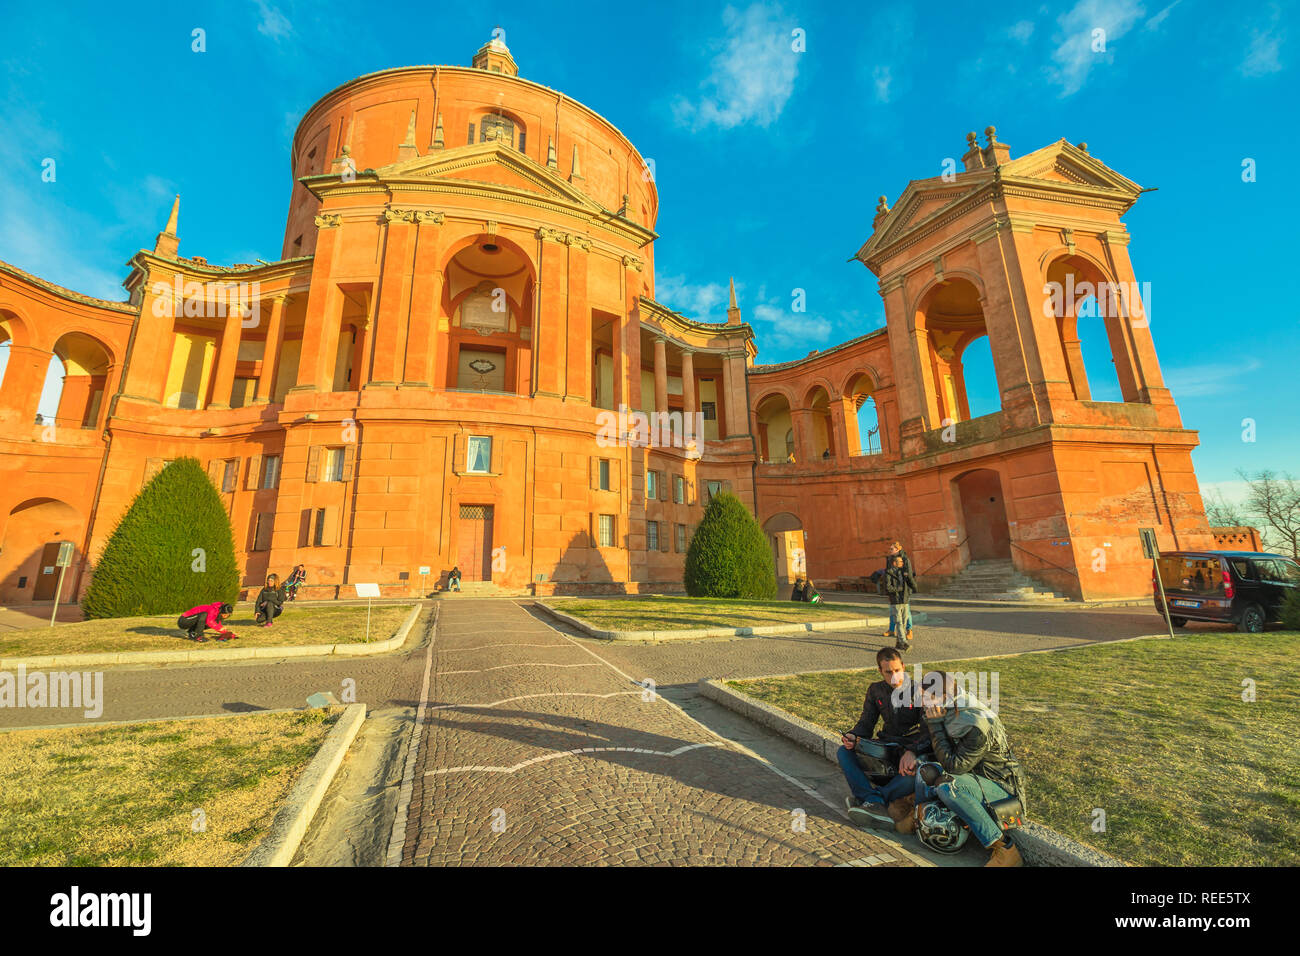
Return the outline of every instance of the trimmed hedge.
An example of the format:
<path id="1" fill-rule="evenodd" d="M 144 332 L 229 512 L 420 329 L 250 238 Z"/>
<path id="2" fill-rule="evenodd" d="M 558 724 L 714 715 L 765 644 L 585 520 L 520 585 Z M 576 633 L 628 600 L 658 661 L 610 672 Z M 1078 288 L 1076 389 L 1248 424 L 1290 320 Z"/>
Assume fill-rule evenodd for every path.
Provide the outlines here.
<path id="1" fill-rule="evenodd" d="M 713 497 L 691 540 L 685 560 L 684 584 L 688 595 L 697 597 L 736 598 L 756 600 L 776 599 L 777 589 L 773 555 L 768 541 L 758 523 L 745 506 L 734 494 L 727 492 Z"/>
<path id="2" fill-rule="evenodd" d="M 86 619 L 96 619 L 159 614 L 181 614 L 193 606 L 218 601 L 235 603 L 240 587 L 240 572 L 235 558 L 232 526 L 218 492 L 196 459 L 186 457 L 170 462 L 142 489 L 109 538 L 81 604 Z"/>

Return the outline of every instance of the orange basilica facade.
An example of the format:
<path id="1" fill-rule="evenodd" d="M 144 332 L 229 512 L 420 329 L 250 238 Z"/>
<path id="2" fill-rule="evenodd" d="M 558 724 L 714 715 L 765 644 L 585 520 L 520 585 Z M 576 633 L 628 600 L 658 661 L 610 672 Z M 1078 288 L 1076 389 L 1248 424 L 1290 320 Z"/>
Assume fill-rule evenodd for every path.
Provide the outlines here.
<path id="1" fill-rule="evenodd" d="M 698 322 L 655 301 L 654 248 L 659 197 L 641 154 L 610 122 L 565 95 L 519 77 L 509 49 L 493 39 L 464 67 L 409 67 L 362 76 L 327 94 L 303 117 L 293 141 L 292 184 L 281 260 L 223 267 L 179 254 L 179 199 L 155 245 L 130 259 L 126 303 L 81 296 L 0 262 L 0 344 L 9 351 L 0 388 L 0 603 L 21 605 L 53 599 L 59 543 L 74 544 L 63 600 L 83 595 L 108 536 L 143 484 L 170 460 L 191 455 L 203 462 L 229 510 L 247 588 L 304 564 L 308 597 L 348 596 L 354 583 L 377 582 L 385 595 L 416 595 L 456 566 L 482 590 L 535 594 L 680 590 L 686 548 L 711 496 L 728 489 L 751 508 L 769 536 L 782 583 L 804 570 L 822 587 L 861 587 L 895 538 L 905 545 L 925 587 L 941 588 L 974 566 L 1004 566 L 1057 593 L 1084 599 L 1149 595 L 1151 578 L 1136 529 L 1154 527 L 1163 549 L 1213 546 L 1190 457 L 1197 443 L 1164 384 L 1120 220 L 1142 188 L 1065 140 L 1013 159 L 992 128 L 970 137 L 961 168 L 909 183 L 891 209 L 882 197 L 857 260 L 878 278 L 887 326 L 794 362 L 758 365 L 756 336 L 733 299 L 725 323 Z M 1093 402 L 1080 347 L 1079 322 L 1104 323 L 1123 401 Z M 997 413 L 971 417 L 962 366 L 967 346 L 986 337 L 1002 405 Z M 54 418 L 37 415 L 50 362 L 62 363 L 62 390 Z"/>

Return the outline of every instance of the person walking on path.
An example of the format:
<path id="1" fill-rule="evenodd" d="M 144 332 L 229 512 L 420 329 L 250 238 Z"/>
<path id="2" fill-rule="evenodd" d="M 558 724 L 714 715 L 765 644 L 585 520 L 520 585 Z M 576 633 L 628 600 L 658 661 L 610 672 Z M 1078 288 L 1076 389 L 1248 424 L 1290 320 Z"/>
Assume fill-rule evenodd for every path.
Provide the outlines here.
<path id="1" fill-rule="evenodd" d="M 886 589 L 890 603 L 890 633 L 896 640 L 895 647 L 901 650 L 910 649 L 912 642 L 912 627 L 909 602 L 916 589 L 915 581 L 902 555 L 894 555 L 890 566 L 886 572 Z"/>
<path id="2" fill-rule="evenodd" d="M 278 575 L 272 574 L 267 578 L 265 587 L 258 593 L 255 603 L 256 614 L 255 619 L 260 626 L 268 627 L 273 625 L 274 619 L 282 613 L 286 593 L 278 587 Z"/>
<path id="3" fill-rule="evenodd" d="M 201 643 L 207 641 L 203 631 L 210 629 L 217 631 L 216 640 L 227 641 L 236 636 L 233 632 L 224 627 L 222 622 L 233 613 L 233 606 L 228 603 L 217 602 L 210 604 L 200 605 L 190 609 L 178 618 L 177 625 L 192 640 Z"/>
<path id="4" fill-rule="evenodd" d="M 894 540 L 886 558 L 886 566 L 882 574 L 885 579 L 885 587 L 881 590 L 888 595 L 887 580 L 888 571 L 894 566 L 894 558 L 901 556 L 903 561 L 903 565 L 909 577 L 913 573 L 910 559 L 899 541 Z M 899 623 L 903 626 L 897 629 L 893 614 L 893 603 L 891 599 L 891 618 L 888 632 L 883 636 L 899 640 L 903 632 L 911 634 L 912 622 L 909 605 L 904 606 L 905 616 Z M 916 590 L 916 586 L 914 582 L 911 589 Z"/>

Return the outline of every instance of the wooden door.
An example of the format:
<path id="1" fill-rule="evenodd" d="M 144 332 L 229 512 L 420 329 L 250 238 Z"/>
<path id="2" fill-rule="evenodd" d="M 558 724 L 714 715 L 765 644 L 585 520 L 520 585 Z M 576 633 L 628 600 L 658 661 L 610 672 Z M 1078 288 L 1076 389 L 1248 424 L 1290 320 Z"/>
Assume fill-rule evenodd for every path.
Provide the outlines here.
<path id="1" fill-rule="evenodd" d="M 465 581 L 490 581 L 492 576 L 491 558 L 493 535 L 493 506 L 473 505 L 460 505 L 458 536 L 458 565 Z"/>
<path id="2" fill-rule="evenodd" d="M 46 543 L 43 547 L 39 565 L 36 570 L 36 578 L 33 599 L 37 601 L 54 601 L 59 574 L 59 569 L 56 565 L 59 550 L 60 542 L 55 541 Z"/>

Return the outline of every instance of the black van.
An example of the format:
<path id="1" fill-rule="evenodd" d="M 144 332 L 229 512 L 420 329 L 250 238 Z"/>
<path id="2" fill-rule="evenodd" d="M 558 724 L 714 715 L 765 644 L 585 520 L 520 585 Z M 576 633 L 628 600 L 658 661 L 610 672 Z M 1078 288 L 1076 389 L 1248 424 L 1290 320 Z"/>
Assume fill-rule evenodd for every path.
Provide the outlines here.
<path id="1" fill-rule="evenodd" d="M 1271 553 L 1224 551 L 1179 551 L 1160 555 L 1156 562 L 1169 604 L 1170 621 L 1174 626 L 1181 627 L 1189 620 L 1234 624 L 1240 632 L 1261 633 L 1266 624 L 1280 620 L 1281 607 L 1286 595 L 1300 585 L 1300 567 L 1291 559 Z M 1164 609 L 1153 569 L 1152 585 L 1155 608 L 1163 617 Z"/>

